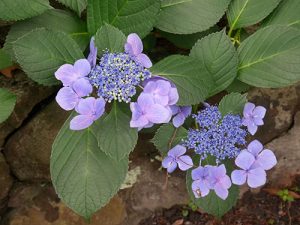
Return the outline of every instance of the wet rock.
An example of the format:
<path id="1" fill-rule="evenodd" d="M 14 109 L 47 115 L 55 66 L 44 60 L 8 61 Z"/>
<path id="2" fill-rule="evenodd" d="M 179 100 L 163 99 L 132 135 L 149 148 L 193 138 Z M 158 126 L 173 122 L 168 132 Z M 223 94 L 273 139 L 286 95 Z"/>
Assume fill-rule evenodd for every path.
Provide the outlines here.
<path id="1" fill-rule="evenodd" d="M 153 158 L 158 154 L 154 147 L 150 142 L 148 136 L 144 134 L 142 138 L 140 138 L 139 142 L 134 152 L 131 156 L 131 160 L 130 169 L 132 169 L 139 172 L 136 182 L 132 187 L 119 192 L 120 195 L 125 203 L 127 212 L 127 217 L 123 224 L 126 225 L 135 225 L 143 219 L 148 217 L 156 210 L 160 208 L 168 208 L 176 204 L 187 204 L 189 200 L 186 189 L 185 178 L 185 173 L 178 172 L 172 173 L 172 175 L 169 179 L 166 186 L 166 170 L 160 170 L 161 163 Z"/>
<path id="2" fill-rule="evenodd" d="M 50 180 L 49 164 L 51 151 L 51 147 L 56 136 L 61 127 L 68 116 L 68 113 L 60 108 L 54 101 L 42 110 L 29 122 L 10 137 L 4 149 L 4 153 L 13 173 L 19 180 L 24 181 Z"/>
<path id="3" fill-rule="evenodd" d="M 13 182 L 13 178 L 11 177 L 9 167 L 6 162 L 1 152 L 0 155 L 0 214 L 6 206 L 7 198 L 9 191 L 11 188 Z"/>
<path id="4" fill-rule="evenodd" d="M 11 194 L 9 205 L 12 209 L 8 215 L 7 214 L 2 224 L 7 225 L 51 225 L 88 225 L 86 224 L 95 225 L 121 225 L 126 213 L 122 200 L 118 196 L 114 197 L 108 205 L 96 213 L 92 218 L 90 223 L 88 223 L 82 218 L 76 214 L 57 198 L 54 190 L 51 186 L 46 184 L 42 185 L 37 184 L 33 185 L 29 185 L 17 184 Z"/>
<path id="5" fill-rule="evenodd" d="M 9 90 L 17 95 L 17 102 L 14 110 L 12 114 L 7 121 L 0 124 L 0 148 L 4 144 L 5 138 L 13 131 L 18 128 L 37 104 L 48 97 L 56 91 L 57 87 L 47 87 L 39 85 L 28 78 L 22 71 L 18 71 L 12 79 L 9 79 L 0 74 L 0 87 L 5 88 Z"/>
<path id="6" fill-rule="evenodd" d="M 300 141 L 299 137 L 300 131 L 300 112 L 298 112 L 295 117 L 295 122 L 293 128 L 285 135 L 274 140 L 265 147 L 273 150 L 277 158 L 278 162 L 275 168 L 273 168 L 270 172 L 268 179 L 272 186 L 273 187 L 286 187 L 292 184 L 293 180 L 295 176 L 300 174 Z"/>
<path id="7" fill-rule="evenodd" d="M 279 136 L 290 128 L 293 122 L 293 118 L 295 114 L 300 108 L 300 84 L 288 87 L 277 89 L 268 89 L 254 88 L 249 91 L 248 96 L 248 100 L 256 104 L 257 105 L 261 105 L 267 108 L 267 113 L 265 119 L 265 125 L 260 127 L 254 138 L 258 138 L 262 143 L 267 143 Z"/>

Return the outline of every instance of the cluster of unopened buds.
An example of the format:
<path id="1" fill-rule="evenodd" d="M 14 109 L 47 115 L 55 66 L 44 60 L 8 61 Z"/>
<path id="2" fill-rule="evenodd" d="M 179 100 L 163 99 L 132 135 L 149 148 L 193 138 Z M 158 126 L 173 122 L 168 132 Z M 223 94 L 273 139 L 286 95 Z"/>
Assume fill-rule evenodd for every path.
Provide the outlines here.
<path id="1" fill-rule="evenodd" d="M 183 171 L 191 170 L 192 188 L 195 198 L 206 197 L 213 189 L 220 198 L 224 200 L 228 197 L 229 189 L 233 184 L 240 185 L 247 183 L 249 187 L 254 188 L 260 187 L 266 183 L 266 171 L 274 167 L 277 162 L 275 155 L 271 150 L 263 149 L 263 145 L 257 140 L 253 140 L 246 148 L 246 137 L 248 132 L 253 135 L 256 133 L 258 126 L 264 125 L 263 121 L 266 111 L 265 107 L 259 106 L 255 107 L 253 103 L 246 103 L 243 113 L 243 118 L 238 115 L 228 114 L 223 117 L 216 106 L 210 106 L 206 105 L 206 109 L 201 111 L 196 115 L 192 115 L 199 127 L 198 129 L 189 129 L 187 140 L 182 140 L 181 144 L 176 146 L 168 152 L 168 156 L 163 159 L 162 165 L 170 174 L 178 167 Z M 222 162 L 227 159 L 235 159 L 235 165 L 239 168 L 231 171 L 231 177 L 227 174 L 227 170 L 225 166 Z M 192 150 L 201 157 L 199 162 L 194 162 L 190 156 L 185 155 L 187 148 Z M 215 161 L 210 164 L 208 162 Z"/>
<path id="2" fill-rule="evenodd" d="M 137 34 L 130 34 L 124 47 L 124 52 L 120 53 L 103 52 L 101 58 L 97 60 L 97 49 L 92 38 L 90 44 L 90 53 L 87 59 L 79 59 L 74 65 L 68 64 L 62 65 L 55 73 L 56 78 L 62 82 L 63 86 L 57 94 L 56 100 L 61 107 L 66 110 L 75 110 L 78 114 L 70 121 L 70 130 L 81 130 L 89 127 L 105 113 L 105 104 L 114 101 L 129 103 L 132 115 L 129 127 L 140 129 L 151 127 L 155 124 L 169 123 L 172 119 L 173 125 L 177 128 L 183 125 L 186 118 L 191 115 L 192 106 L 176 106 L 179 99 L 177 88 L 172 82 L 159 76 L 152 76 L 149 69 L 152 65 L 151 61 L 147 55 L 143 54 L 143 43 Z M 231 113 L 222 116 L 218 107 L 205 104 L 205 109 L 192 116 L 197 124 L 196 129 L 190 129 L 187 138 L 168 152 L 167 157 L 163 160 L 162 165 L 171 174 L 177 167 L 184 171 L 191 170 L 192 184 L 192 189 L 196 198 L 205 197 L 212 189 L 221 199 L 226 199 L 229 194 L 228 190 L 233 184 L 240 185 L 247 183 L 252 189 L 266 184 L 266 170 L 270 169 L 277 163 L 276 158 L 271 150 L 263 149 L 263 145 L 257 140 L 252 141 L 246 148 L 246 137 L 248 133 L 254 136 L 258 127 L 264 124 L 263 119 L 266 112 L 265 108 L 248 102 L 244 108 L 243 117 Z M 235 159 L 235 164 L 239 168 L 231 172 L 231 179 L 227 173 L 227 169 L 222 162 L 228 159 Z M 192 158 L 184 153 L 188 150 L 193 150 L 196 155 L 200 156 L 199 162 L 193 162 Z M 141 88 L 136 102 L 132 102 L 131 98 L 137 94 L 137 88 Z M 212 165 L 206 164 L 207 160 L 216 162 Z"/>

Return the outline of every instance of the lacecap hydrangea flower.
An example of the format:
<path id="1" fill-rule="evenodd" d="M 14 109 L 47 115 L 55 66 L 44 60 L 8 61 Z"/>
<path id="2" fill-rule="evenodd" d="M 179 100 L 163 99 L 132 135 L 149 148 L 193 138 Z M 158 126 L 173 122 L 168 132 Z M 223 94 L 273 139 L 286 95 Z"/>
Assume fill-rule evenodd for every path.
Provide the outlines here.
<path id="1" fill-rule="evenodd" d="M 246 103 L 243 113 L 243 125 L 246 126 L 247 126 L 249 132 L 253 135 L 257 132 L 258 126 L 260 126 L 264 124 L 263 119 L 264 118 L 266 113 L 266 109 L 265 108 L 261 106 L 257 106 L 257 107 L 252 103 Z"/>
<path id="2" fill-rule="evenodd" d="M 233 184 L 240 185 L 247 183 L 252 189 L 263 185 L 266 183 L 266 171 L 274 167 L 277 162 L 275 155 L 271 150 L 263 149 L 263 145 L 257 140 L 252 141 L 246 148 L 246 138 L 247 134 L 252 133 L 248 126 L 250 122 L 259 125 L 263 124 L 263 118 L 266 112 L 265 108 L 261 106 L 256 107 L 252 104 L 247 103 L 244 109 L 243 118 L 239 115 L 229 113 L 226 115 L 222 115 L 217 106 L 211 106 L 205 103 L 205 108 L 192 116 L 197 124 L 196 128 L 190 129 L 186 139 L 182 140 L 181 145 L 192 150 L 200 156 L 200 162 L 197 168 L 190 166 L 192 182 L 191 188 L 196 199 L 207 196 L 211 190 L 215 192 L 217 196 L 224 200 L 228 197 L 229 189 Z M 175 154 L 173 149 L 169 151 L 167 158 L 163 159 L 162 165 L 170 173 L 174 171 L 180 163 L 179 159 L 187 150 L 182 151 L 181 154 Z M 231 173 L 231 180 L 227 171 L 223 160 L 234 159 L 235 164 L 238 168 Z M 174 115 L 184 114 L 180 117 L 184 119 L 190 112 L 190 108 L 185 108 L 186 112 L 176 106 L 171 106 Z M 207 157 L 212 164 L 201 166 L 202 163 L 207 163 Z M 175 127 L 182 122 L 174 124 Z"/>

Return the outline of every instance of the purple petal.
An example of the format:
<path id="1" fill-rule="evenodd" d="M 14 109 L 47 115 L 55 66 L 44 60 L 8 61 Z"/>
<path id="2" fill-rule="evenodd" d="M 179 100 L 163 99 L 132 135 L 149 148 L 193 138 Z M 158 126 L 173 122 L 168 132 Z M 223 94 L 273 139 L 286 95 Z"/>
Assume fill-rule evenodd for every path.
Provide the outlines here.
<path id="1" fill-rule="evenodd" d="M 137 100 L 137 102 L 143 112 L 147 110 L 150 106 L 154 104 L 154 100 L 152 95 L 150 94 L 145 93 L 141 93 Z"/>
<path id="2" fill-rule="evenodd" d="M 177 103 L 179 99 L 179 97 L 178 93 L 177 88 L 171 88 L 169 94 L 169 103 L 167 104 L 172 105 L 173 105 Z"/>
<path id="3" fill-rule="evenodd" d="M 139 53 L 136 57 L 136 60 L 140 63 L 146 68 L 150 68 L 152 67 L 152 63 L 149 57 L 146 55 L 142 53 L 140 55 Z"/>
<path id="4" fill-rule="evenodd" d="M 266 108 L 265 108 L 261 106 L 257 106 L 253 111 L 253 115 L 256 117 L 258 117 L 262 119 L 265 117 L 266 112 Z"/>
<path id="5" fill-rule="evenodd" d="M 74 68 L 72 65 L 68 64 L 63 64 L 55 73 L 55 77 L 62 82 L 64 86 L 68 86 L 73 85 L 71 84 L 79 78 L 79 77 L 77 73 L 75 73 Z"/>
<path id="6" fill-rule="evenodd" d="M 86 78 L 81 78 L 79 79 L 73 83 L 73 86 L 72 86 L 74 90 L 77 94 L 79 97 L 83 97 L 87 96 L 91 94 L 93 90 L 93 88 L 88 79 Z"/>
<path id="7" fill-rule="evenodd" d="M 80 99 L 78 95 L 74 92 L 72 88 L 68 87 L 62 87 L 57 94 L 56 99 L 57 102 L 60 106 L 62 108 L 65 110 L 71 110 L 75 108 L 78 103 L 79 99 Z"/>
<path id="8" fill-rule="evenodd" d="M 73 130 L 81 130 L 87 128 L 91 125 L 92 125 L 93 121 L 94 121 L 92 117 L 88 115 L 77 115 L 79 116 L 75 116 L 70 122 L 70 129 Z"/>
<path id="9" fill-rule="evenodd" d="M 135 128 L 140 128 L 140 129 L 145 127 L 148 123 L 149 125 L 149 122 L 147 118 L 145 116 L 141 115 L 140 117 L 135 120 L 131 120 L 130 123 L 130 127 Z"/>
<path id="10" fill-rule="evenodd" d="M 258 155 L 263 149 L 263 145 L 257 140 L 252 140 L 254 141 L 250 142 L 247 148 L 248 152 L 250 152 L 254 157 L 258 156 Z"/>
<path id="11" fill-rule="evenodd" d="M 154 95 L 153 99 L 154 98 L 155 103 L 163 106 L 167 106 L 169 101 L 169 97 L 167 96 Z"/>
<path id="12" fill-rule="evenodd" d="M 251 123 L 247 125 L 247 128 L 250 134 L 253 135 L 257 132 L 258 127 L 253 123 Z"/>
<path id="13" fill-rule="evenodd" d="M 192 169 L 191 175 L 193 180 L 196 180 L 203 179 L 201 178 L 208 175 L 207 171 L 208 172 L 205 167 L 199 166 L 199 167 L 193 170 Z"/>
<path id="14" fill-rule="evenodd" d="M 93 97 L 89 97 L 85 99 L 80 99 L 80 100 L 77 107 L 76 106 L 76 111 L 80 114 L 84 115 L 88 115 L 92 116 L 95 111 L 94 105 L 95 101 L 95 98 Z"/>
<path id="15" fill-rule="evenodd" d="M 230 188 L 232 184 L 230 179 L 228 175 L 225 175 L 220 181 L 219 183 L 221 184 L 223 188 L 229 189 Z"/>
<path id="16" fill-rule="evenodd" d="M 251 167 L 255 160 L 254 156 L 250 153 L 249 152 L 244 150 L 245 151 L 243 151 L 239 154 L 235 160 L 235 164 L 239 167 L 245 170 L 247 170 Z"/>
<path id="17" fill-rule="evenodd" d="M 229 191 L 228 193 L 228 189 L 224 188 L 223 187 L 222 185 L 218 184 L 214 187 L 215 192 L 217 195 L 218 196 L 222 199 L 224 200 L 228 197 Z"/>
<path id="18" fill-rule="evenodd" d="M 150 122 L 159 124 L 160 123 L 166 123 L 170 121 L 168 121 L 171 117 L 171 111 L 161 105 L 157 104 L 153 104 L 146 109 L 144 109 L 145 115 L 146 117 Z"/>
<path id="19" fill-rule="evenodd" d="M 87 59 L 89 62 L 92 68 L 96 66 L 97 54 L 97 49 L 95 45 L 95 39 L 96 38 L 92 37 L 90 43 L 90 51 L 89 55 Z"/>
<path id="20" fill-rule="evenodd" d="M 192 189 L 196 199 L 197 198 L 208 196 L 207 195 L 209 194 L 210 190 L 205 183 L 198 180 L 192 183 Z"/>
<path id="21" fill-rule="evenodd" d="M 94 116 L 94 120 L 96 120 L 102 116 L 105 110 L 105 105 L 106 103 L 102 97 L 98 98 L 97 98 L 94 103 L 94 109 L 95 113 Z"/>
<path id="22" fill-rule="evenodd" d="M 164 168 L 168 168 L 173 161 L 174 163 L 174 158 L 170 156 L 168 156 L 164 158 L 162 162 L 162 167 Z"/>
<path id="23" fill-rule="evenodd" d="M 176 145 L 175 147 L 170 150 L 169 149 L 168 156 L 174 157 L 172 158 L 176 158 L 180 156 L 181 156 L 186 153 L 186 148 L 180 145 Z"/>
<path id="24" fill-rule="evenodd" d="M 90 72 L 91 70 L 91 66 L 88 60 L 86 59 L 79 59 L 81 60 L 77 60 L 74 65 L 74 70 L 78 75 L 79 73 L 79 77 L 83 77 L 87 76 Z"/>
<path id="25" fill-rule="evenodd" d="M 248 177 L 247 182 L 250 188 L 256 188 L 265 184 L 266 182 L 266 172 L 261 168 L 255 168 L 257 169 L 253 169 L 248 172 Z"/>
<path id="26" fill-rule="evenodd" d="M 242 170 L 234 170 L 231 175 L 232 183 L 238 185 L 243 185 L 246 181 L 247 175 L 246 171 Z"/>
<path id="27" fill-rule="evenodd" d="M 132 114 L 132 120 L 137 120 L 141 115 L 142 117 L 142 112 L 140 106 L 136 103 L 132 102 L 130 103 L 130 107 Z"/>
<path id="28" fill-rule="evenodd" d="M 177 159 L 178 166 L 180 170 L 185 171 L 193 167 L 193 162 L 190 156 L 185 155 L 183 156 L 178 157 L 178 161 Z"/>
<path id="29" fill-rule="evenodd" d="M 249 102 L 245 104 L 243 112 L 244 117 L 247 118 L 252 115 L 253 109 L 254 111 L 255 105 L 252 103 Z"/>
<path id="30" fill-rule="evenodd" d="M 172 121 L 174 126 L 177 128 L 183 125 L 185 120 L 185 115 L 184 117 L 183 113 L 180 113 L 174 117 Z"/>
<path id="31" fill-rule="evenodd" d="M 148 81 L 144 86 L 144 90 L 142 90 L 146 93 L 151 93 L 155 92 L 155 91 L 157 88 L 157 82 L 155 81 L 151 81 L 151 78 L 150 81 Z"/>
<path id="32" fill-rule="evenodd" d="M 133 34 L 128 35 L 127 39 L 127 43 L 125 45 L 125 51 L 130 54 L 136 56 L 143 52 L 143 44 L 140 38 L 136 33 L 131 33 Z"/>
<path id="33" fill-rule="evenodd" d="M 277 163 L 277 161 L 276 157 L 272 151 L 267 149 L 265 150 L 263 150 L 258 156 L 256 161 L 260 166 L 262 168 L 265 170 L 269 170 L 274 167 Z"/>
<path id="34" fill-rule="evenodd" d="M 221 165 L 216 167 L 215 167 L 213 171 L 214 176 L 218 178 L 222 177 L 226 175 L 226 168 L 224 164 Z"/>
<path id="35" fill-rule="evenodd" d="M 184 106 L 182 107 L 181 108 L 181 112 L 185 115 L 183 116 L 188 117 L 190 114 L 191 116 L 192 108 L 191 106 Z"/>
<path id="36" fill-rule="evenodd" d="M 255 125 L 259 126 L 264 125 L 263 119 L 259 118 L 254 118 L 253 121 L 255 124 Z"/>
<path id="37" fill-rule="evenodd" d="M 160 80 L 156 81 L 156 83 L 157 86 L 156 90 L 155 90 L 157 94 L 162 95 L 168 95 L 171 88 L 171 85 L 169 81 L 161 80 Z"/>
<path id="38" fill-rule="evenodd" d="M 172 115 L 175 115 L 181 112 L 180 107 L 176 105 L 171 105 L 170 108 L 172 112 Z"/>

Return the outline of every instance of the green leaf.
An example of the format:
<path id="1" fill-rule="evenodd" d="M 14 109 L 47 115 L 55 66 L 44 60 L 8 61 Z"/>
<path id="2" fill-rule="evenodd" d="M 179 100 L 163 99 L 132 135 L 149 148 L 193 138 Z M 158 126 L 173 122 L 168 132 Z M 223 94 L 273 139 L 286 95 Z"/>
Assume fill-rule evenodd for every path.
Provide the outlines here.
<path id="1" fill-rule="evenodd" d="M 283 0 L 270 16 L 266 19 L 262 25 L 264 26 L 275 25 L 283 25 L 292 26 L 297 28 L 300 29 L 300 1 L 298 0 Z"/>
<path id="2" fill-rule="evenodd" d="M 44 13 L 43 14 L 25 21 L 21 21 L 16 23 L 12 26 L 6 39 L 6 43 L 5 44 L 4 49 L 13 59 L 15 58 L 13 50 L 13 45 L 16 40 L 21 37 L 33 30 L 37 28 L 45 28 L 56 31 L 62 31 L 66 33 L 76 41 L 83 51 L 85 50 L 89 42 L 89 33 L 88 35 L 86 24 L 75 15 L 72 13 L 57 9 L 52 9 L 54 10 L 49 10 Z M 63 20 L 63 26 L 61 25 Z"/>
<path id="3" fill-rule="evenodd" d="M 15 42 L 14 46 L 14 50 L 18 62 L 22 68 L 32 80 L 44 85 L 52 85 L 60 83 L 56 79 L 54 75 L 55 71 L 62 65 L 66 63 L 72 64 L 78 59 L 85 58 L 75 41 L 66 34 L 62 32 L 55 31 L 51 31 L 41 28 L 32 31 L 19 39 Z"/>
<path id="4" fill-rule="evenodd" d="M 108 115 L 103 120 L 99 125 L 97 135 L 99 141 L 99 145 L 102 150 L 110 157 L 119 161 L 127 157 L 134 148 L 137 142 L 138 137 L 138 133 L 137 129 L 130 128 L 130 118 L 129 114 L 128 109 L 124 109 L 124 107 L 115 102 L 114 103 L 112 109 Z"/>
<path id="5" fill-rule="evenodd" d="M 192 0 L 162 0 L 161 6 L 162 8 L 171 6 L 181 4 L 187 2 L 192 2 Z"/>
<path id="6" fill-rule="evenodd" d="M 0 70 L 4 69 L 13 65 L 12 61 L 11 60 L 9 55 L 5 53 L 1 48 L 0 51 Z"/>
<path id="7" fill-rule="evenodd" d="M 219 104 L 219 107 L 218 107 L 220 111 L 223 116 L 230 113 L 235 114 L 242 114 L 244 107 L 247 102 L 247 100 L 246 95 L 244 95 L 237 93 L 231 93 L 223 97 Z"/>
<path id="8" fill-rule="evenodd" d="M 88 0 L 87 17 L 88 29 L 91 35 L 95 34 L 98 29 L 106 23 L 110 24 L 118 28 L 127 35 L 131 33 L 137 33 L 141 37 L 145 37 L 153 28 L 158 13 L 160 9 L 160 0 Z"/>
<path id="9" fill-rule="evenodd" d="M 217 196 L 213 190 L 211 190 L 209 194 L 207 196 L 200 198 L 195 198 L 191 186 L 193 181 L 191 177 L 191 171 L 190 169 L 187 173 L 186 177 L 186 181 L 188 193 L 193 202 L 200 208 L 206 212 L 215 216 L 219 218 L 221 217 L 227 212 L 236 204 L 239 194 L 239 190 L 238 186 L 234 185 L 233 184 L 229 190 L 229 194 L 226 200 L 223 200 Z"/>
<path id="10" fill-rule="evenodd" d="M 267 16 L 274 10 L 281 0 L 232 0 L 229 7 L 227 14 L 228 21 L 230 26 L 231 30 L 233 30 L 255 24 L 259 22 L 265 18 Z"/>
<path id="11" fill-rule="evenodd" d="M 244 41 L 240 46 L 238 50 L 240 63 L 238 77 L 241 81 L 250 85 L 259 87 L 272 88 L 281 87 L 290 85 L 300 80 L 300 30 L 289 27 L 279 26 L 274 25 L 259 30 Z"/>
<path id="12" fill-rule="evenodd" d="M 176 1 L 163 1 L 162 8 L 157 21 L 156 27 L 166 32 L 178 34 L 190 34 L 198 32 L 204 31 L 216 24 L 220 20 L 228 6 L 230 0 L 209 0 L 211 1 L 204 0 Z"/>
<path id="13" fill-rule="evenodd" d="M 227 92 L 230 93 L 235 92 L 242 93 L 246 92 L 252 87 L 245 83 L 244 83 L 237 79 L 235 79 L 226 89 Z"/>
<path id="14" fill-rule="evenodd" d="M 216 32 L 219 30 L 217 26 L 215 26 L 205 31 L 192 34 L 184 34 L 182 35 L 169 33 L 162 31 L 160 31 L 160 33 L 163 37 L 167 39 L 175 45 L 181 48 L 190 49 L 192 48 L 199 39 L 204 37 L 211 33 Z"/>
<path id="15" fill-rule="evenodd" d="M 50 167 L 52 182 L 58 195 L 66 205 L 80 215 L 88 219 L 99 209 L 107 204 L 112 197 L 116 194 L 125 179 L 128 167 L 128 157 L 118 162 L 108 156 L 100 149 L 96 134 L 98 121 L 88 128 L 80 131 L 73 131 L 69 129 L 69 124 L 72 114 L 60 131 L 53 144 L 50 162 Z"/>
<path id="16" fill-rule="evenodd" d="M 0 123 L 4 122 L 10 115 L 13 111 L 14 107 L 16 103 L 16 96 L 7 90 L 2 88 L 0 88 L 0 103 L 1 101 L 0 108 Z"/>
<path id="17" fill-rule="evenodd" d="M 151 142 L 155 145 L 155 146 L 160 152 L 162 156 L 166 156 L 169 150 L 179 144 L 180 144 L 181 141 L 187 137 L 188 131 L 183 127 L 176 128 L 170 123 L 161 126 L 157 131 Z"/>
<path id="18" fill-rule="evenodd" d="M 191 50 L 190 56 L 196 58 L 199 62 L 199 63 L 203 64 L 206 69 L 214 81 L 214 88 L 210 92 L 210 97 L 222 91 L 232 83 L 234 79 L 237 75 L 238 59 L 237 53 L 231 41 L 224 31 L 215 33 L 211 34 L 199 40 Z"/>
<path id="19" fill-rule="evenodd" d="M 95 43 L 98 49 L 98 54 L 102 54 L 104 50 L 108 50 L 111 52 L 124 52 L 124 47 L 126 40 L 126 36 L 118 29 L 108 24 L 105 24 L 98 30 L 95 36 Z"/>
<path id="20" fill-rule="evenodd" d="M 191 57 L 179 55 L 173 55 L 166 58 L 154 65 L 151 69 L 152 74 L 158 75 L 166 78 L 172 81 L 176 86 L 178 90 L 179 94 L 179 98 L 178 105 L 193 105 L 205 100 L 213 84 L 212 77 L 211 79 L 210 75 L 201 64 Z"/>
<path id="21" fill-rule="evenodd" d="M 13 21 L 21 20 L 39 15 L 40 14 L 41 14 L 48 9 L 52 8 L 49 4 L 49 0 L 1 0 L 0 3 L 0 19 L 8 21 Z"/>
<path id="22" fill-rule="evenodd" d="M 56 0 L 59 2 L 68 7 L 74 11 L 80 16 L 82 11 L 87 7 L 87 0 Z"/>

